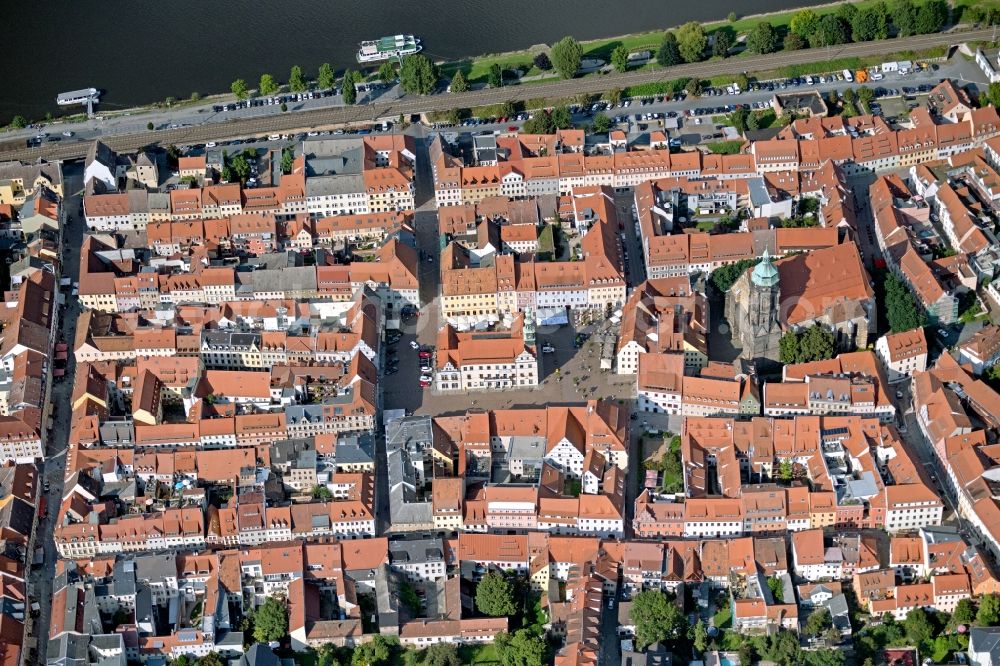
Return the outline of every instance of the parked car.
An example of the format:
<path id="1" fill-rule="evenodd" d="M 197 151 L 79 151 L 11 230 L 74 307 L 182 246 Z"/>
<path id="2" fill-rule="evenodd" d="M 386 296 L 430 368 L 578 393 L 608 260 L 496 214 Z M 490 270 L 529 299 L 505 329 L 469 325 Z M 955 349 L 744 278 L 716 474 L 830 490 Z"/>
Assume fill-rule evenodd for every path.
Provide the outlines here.
<path id="1" fill-rule="evenodd" d="M 542 353 L 545 354 L 550 354 L 555 352 L 555 348 L 550 344 L 546 344 L 542 346 Z"/>
<path id="2" fill-rule="evenodd" d="M 420 346 L 415 340 L 411 340 L 409 344 L 412 349 L 417 350 L 421 347 Z"/>

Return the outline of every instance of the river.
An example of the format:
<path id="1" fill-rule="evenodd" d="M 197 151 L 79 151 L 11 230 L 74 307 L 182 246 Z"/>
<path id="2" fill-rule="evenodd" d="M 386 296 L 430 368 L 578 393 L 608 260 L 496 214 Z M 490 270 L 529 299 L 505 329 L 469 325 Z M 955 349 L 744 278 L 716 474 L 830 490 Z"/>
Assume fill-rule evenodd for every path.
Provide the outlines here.
<path id="1" fill-rule="evenodd" d="M 173 0 L 169 1 L 73 0 L 45 7 L 16 2 L 4 12 L 9 19 L 3 47 L 4 94 L 0 97 L 0 125 L 16 113 L 35 119 L 59 110 L 54 101 L 57 93 L 91 86 L 105 90 L 100 109 L 121 109 L 172 97 L 185 98 L 195 91 L 203 94 L 227 91 L 232 80 L 243 77 L 253 86 L 262 72 L 271 72 L 278 81 L 286 81 L 290 67 L 298 63 L 310 77 L 322 62 L 330 62 L 337 69 L 354 65 L 359 41 L 402 32 L 414 34 L 422 39 L 427 54 L 437 60 L 519 49 L 555 41 L 568 33 L 582 40 L 651 30 L 694 20 L 723 19 L 734 6 L 743 15 L 817 3 L 821 0 L 703 0 L 699 2 L 676 0 L 344 0 Z"/>

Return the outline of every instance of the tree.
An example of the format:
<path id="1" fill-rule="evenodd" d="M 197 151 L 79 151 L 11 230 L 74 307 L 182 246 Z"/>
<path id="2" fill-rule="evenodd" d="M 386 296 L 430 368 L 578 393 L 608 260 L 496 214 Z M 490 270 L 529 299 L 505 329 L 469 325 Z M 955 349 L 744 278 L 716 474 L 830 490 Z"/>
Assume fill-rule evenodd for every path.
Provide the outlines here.
<path id="1" fill-rule="evenodd" d="M 149 131 L 153 131 L 154 129 L 154 125 L 152 122 L 148 122 L 146 126 L 146 129 Z"/>
<path id="2" fill-rule="evenodd" d="M 995 593 L 989 593 L 982 596 L 976 616 L 975 622 L 977 626 L 984 627 L 988 627 L 1000 625 L 1000 597 Z"/>
<path id="3" fill-rule="evenodd" d="M 843 666 L 846 662 L 845 654 L 842 650 L 822 649 L 802 652 L 802 660 L 803 666 Z"/>
<path id="4" fill-rule="evenodd" d="M 231 91 L 236 97 L 240 101 L 244 100 L 248 97 L 249 91 L 245 80 L 241 78 L 233 81 L 231 85 Z"/>
<path id="5" fill-rule="evenodd" d="M 335 83 L 335 78 L 332 66 L 328 63 L 323 63 L 319 68 L 317 78 L 317 83 L 320 89 L 330 89 L 334 87 Z"/>
<path id="6" fill-rule="evenodd" d="M 496 572 L 487 572 L 479 582 L 476 589 L 476 607 L 480 612 L 493 617 L 509 616 L 515 613 L 517 609 L 514 596 L 514 586 L 504 575 Z"/>
<path id="7" fill-rule="evenodd" d="M 886 315 L 892 332 L 903 332 L 924 326 L 926 322 L 926 315 L 922 307 L 918 305 L 913 295 L 902 281 L 891 273 L 886 276 L 885 283 L 885 293 Z"/>
<path id="8" fill-rule="evenodd" d="M 835 627 L 831 627 L 823 632 L 823 642 L 832 647 L 840 642 L 844 637 L 841 635 L 840 630 Z"/>
<path id="9" fill-rule="evenodd" d="M 228 662 L 222 659 L 217 652 L 213 651 L 197 659 L 197 666 L 227 666 Z"/>
<path id="10" fill-rule="evenodd" d="M 797 363 L 800 355 L 799 335 L 793 331 L 788 331 L 779 339 L 779 359 L 781 363 L 788 364 Z"/>
<path id="11" fill-rule="evenodd" d="M 822 325 L 815 324 L 804 333 L 800 342 L 800 351 L 802 359 L 800 362 L 806 362 L 830 359 L 835 355 L 834 336 L 832 332 Z"/>
<path id="12" fill-rule="evenodd" d="M 331 643 L 324 643 L 317 649 L 316 666 L 340 666 L 340 662 L 337 658 L 337 647 Z"/>
<path id="13" fill-rule="evenodd" d="M 165 100 L 166 105 L 169 107 L 175 104 L 177 99 L 171 96 L 168 96 Z"/>
<path id="14" fill-rule="evenodd" d="M 889 14 L 892 18 L 892 23 L 896 27 L 898 36 L 903 37 L 910 36 L 916 33 L 917 13 L 917 9 L 912 0 L 894 0 L 889 8 Z"/>
<path id="15" fill-rule="evenodd" d="M 272 75 L 266 73 L 261 75 L 259 82 L 258 91 L 260 95 L 269 96 L 278 91 L 278 86 Z"/>
<path id="16" fill-rule="evenodd" d="M 189 96 L 190 101 L 197 102 L 201 100 L 201 94 L 196 91 L 191 93 L 190 98 Z"/>
<path id="17" fill-rule="evenodd" d="M 273 597 L 268 597 L 262 605 L 254 612 L 254 622 L 253 637 L 257 642 L 266 643 L 283 639 L 288 634 L 288 618 L 286 605 L 283 601 Z"/>
<path id="18" fill-rule="evenodd" d="M 420 598 L 415 589 L 408 581 L 404 581 L 400 586 L 398 592 L 399 600 L 410 612 L 412 616 L 417 616 L 421 613 L 422 606 Z"/>
<path id="19" fill-rule="evenodd" d="M 393 645 L 382 635 L 376 634 L 372 640 L 355 647 L 351 659 L 352 666 L 379 666 L 386 663 L 390 660 Z"/>
<path id="20" fill-rule="evenodd" d="M 438 83 L 438 74 L 437 69 L 431 60 L 422 54 L 415 54 L 404 57 L 399 73 L 400 84 L 405 91 L 425 95 L 431 94 Z"/>
<path id="21" fill-rule="evenodd" d="M 976 609 L 973 603 L 970 599 L 962 599 L 957 604 L 952 614 L 948 625 L 949 629 L 954 630 L 960 625 L 972 625 L 976 618 Z"/>
<path id="22" fill-rule="evenodd" d="M 458 654 L 457 647 L 451 643 L 435 643 L 428 648 L 423 660 L 423 666 L 461 666 L 462 662 Z"/>
<path id="23" fill-rule="evenodd" d="M 287 103 L 283 102 L 280 105 L 280 111 L 283 112 L 287 112 L 288 108 Z"/>
<path id="24" fill-rule="evenodd" d="M 767 578 L 767 585 L 776 603 L 784 603 L 783 585 L 780 579 L 776 577 Z"/>
<path id="25" fill-rule="evenodd" d="M 791 481 L 793 477 L 793 463 L 789 460 L 779 460 L 778 478 L 787 482 Z"/>
<path id="26" fill-rule="evenodd" d="M 694 20 L 681 26 L 677 32 L 677 38 L 679 53 L 685 62 L 697 62 L 703 59 L 708 39 L 707 35 L 702 25 Z"/>
<path id="27" fill-rule="evenodd" d="M 761 656 L 769 661 L 773 661 L 779 664 L 790 666 L 799 662 L 800 650 L 799 639 L 794 633 L 787 631 L 778 631 L 771 635 L 767 644 L 762 652 Z"/>
<path id="28" fill-rule="evenodd" d="M 741 133 L 743 133 L 746 129 L 746 121 L 750 111 L 741 107 L 733 111 L 729 116 L 729 121 L 731 125 Z"/>
<path id="29" fill-rule="evenodd" d="M 329 501 L 333 499 L 333 495 L 327 486 L 321 484 L 314 486 L 312 493 L 313 498 L 320 501 Z M 284 172 L 284 157 L 283 155 L 282 169 Z M 289 163 L 289 168 L 287 173 L 291 171 L 291 166 Z"/>
<path id="30" fill-rule="evenodd" d="M 712 48 L 713 56 L 725 58 L 729 53 L 735 42 L 735 33 L 731 28 L 725 27 L 715 30 Z"/>
<path id="31" fill-rule="evenodd" d="M 699 618 L 694 627 L 693 645 L 697 653 L 701 654 L 708 648 L 708 633 L 703 621 Z"/>
<path id="32" fill-rule="evenodd" d="M 383 83 L 388 84 L 394 81 L 397 77 L 395 68 L 391 62 L 385 62 L 379 67 L 378 74 L 379 80 Z"/>
<path id="33" fill-rule="evenodd" d="M 179 159 L 181 156 L 181 152 L 179 148 L 175 145 L 171 144 L 166 149 L 167 162 L 169 166 L 174 167 L 178 166 Z"/>
<path id="34" fill-rule="evenodd" d="M 841 18 L 833 14 L 826 14 L 820 18 L 817 29 L 810 38 L 810 44 L 814 47 L 832 46 L 847 43 L 850 37 L 850 26 Z"/>
<path id="35" fill-rule="evenodd" d="M 750 113 L 747 117 L 746 122 L 746 129 L 750 131 L 755 131 L 760 129 L 761 118 L 758 114 L 754 113 Z"/>
<path id="36" fill-rule="evenodd" d="M 563 79 L 568 79 L 573 78 L 579 68 L 582 61 L 583 51 L 582 47 L 572 36 L 567 36 L 554 45 L 551 50 L 551 59 L 555 69 Z"/>
<path id="37" fill-rule="evenodd" d="M 814 10 L 808 9 L 804 9 L 795 13 L 790 20 L 789 30 L 807 40 L 815 33 L 819 26 L 819 16 Z"/>
<path id="38" fill-rule="evenodd" d="M 824 608 L 820 608 L 813 611 L 809 616 L 803 629 L 806 634 L 812 636 L 818 636 L 823 633 L 826 629 L 832 627 L 832 619 L 828 610 Z"/>
<path id="39" fill-rule="evenodd" d="M 542 110 L 537 112 L 528 119 L 524 124 L 522 128 L 523 132 L 527 134 L 547 134 L 553 131 L 551 115 L 549 111 Z"/>
<path id="40" fill-rule="evenodd" d="M 673 600 L 664 593 L 657 590 L 644 590 L 635 596 L 630 616 L 636 626 L 636 640 L 639 647 L 644 648 L 653 643 L 678 638 L 686 634 L 686 619 Z"/>
<path id="41" fill-rule="evenodd" d="M 620 73 L 624 73 L 628 68 L 628 62 L 629 50 L 623 45 L 618 45 L 613 51 L 611 57 L 611 62 L 614 69 Z"/>
<path id="42" fill-rule="evenodd" d="M 172 661 L 173 666 L 195 666 L 192 660 L 187 654 L 182 654 Z"/>
<path id="43" fill-rule="evenodd" d="M 553 130 L 560 129 L 569 129 L 573 127 L 572 116 L 568 108 L 564 105 L 560 105 L 553 108 L 550 116 Z"/>
<path id="44" fill-rule="evenodd" d="M 548 54 L 544 52 L 540 52 L 534 56 L 533 61 L 534 66 L 540 70 L 545 71 L 551 70 L 553 66 Z"/>
<path id="45" fill-rule="evenodd" d="M 938 32 L 944 27 L 948 20 L 949 12 L 948 3 L 944 0 L 927 0 L 918 10 L 916 15 L 915 28 L 916 33 L 921 34 L 926 34 Z"/>
<path id="46" fill-rule="evenodd" d="M 503 78 L 501 66 L 497 63 L 493 63 L 490 67 L 488 73 L 488 85 L 492 88 L 502 87 Z"/>
<path id="47" fill-rule="evenodd" d="M 240 154 L 230 160 L 228 167 L 229 166 L 233 175 L 241 182 L 245 182 L 249 175 L 250 171 L 250 163 L 244 155 Z"/>
<path id="48" fill-rule="evenodd" d="M 1000 108 L 1000 83 L 990 83 L 987 93 L 985 95 L 985 99 L 988 103 L 997 108 Z"/>
<path id="49" fill-rule="evenodd" d="M 703 91 L 703 85 L 701 80 L 697 77 L 693 77 L 685 84 L 684 89 L 687 93 L 693 97 L 699 97 Z"/>
<path id="50" fill-rule="evenodd" d="M 664 34 L 663 40 L 656 54 L 657 63 L 662 66 L 673 66 L 681 63 L 682 60 L 676 35 L 673 32 L 669 31 Z"/>
<path id="51" fill-rule="evenodd" d="M 788 32 L 785 37 L 783 43 L 784 50 L 789 51 L 801 50 L 807 47 L 808 45 L 807 41 L 797 33 L 793 32 Z"/>
<path id="52" fill-rule="evenodd" d="M 727 19 L 730 23 L 734 23 L 738 20 L 738 16 L 736 12 L 732 11 L 728 13 Z"/>
<path id="53" fill-rule="evenodd" d="M 778 33 L 770 23 L 766 21 L 762 21 L 752 29 L 747 38 L 747 49 L 758 54 L 769 54 L 775 52 L 778 48 L 780 44 L 780 39 Z"/>
<path id="54" fill-rule="evenodd" d="M 281 168 L 283 174 L 290 174 L 294 164 L 294 147 L 288 146 L 282 150 Z"/>
<path id="55" fill-rule="evenodd" d="M 874 98 L 874 91 L 866 86 L 860 86 L 857 91 L 857 100 L 864 108 L 862 109 L 866 112 L 870 111 L 870 105 Z"/>
<path id="56" fill-rule="evenodd" d="M 760 261 L 756 259 L 743 259 L 734 263 L 725 265 L 716 269 L 711 273 L 710 280 L 719 293 L 724 293 L 729 290 L 733 283 L 749 269 L 757 264 Z"/>
<path id="57" fill-rule="evenodd" d="M 782 363 L 801 363 L 828 359 L 833 357 L 835 352 L 833 333 L 822 326 L 817 324 L 802 333 L 791 331 L 786 332 L 779 341 L 779 357 Z"/>
<path id="58" fill-rule="evenodd" d="M 27 119 L 22 115 L 15 115 L 11 120 L 10 127 L 16 129 L 21 129 L 26 127 L 28 123 Z"/>
<path id="59" fill-rule="evenodd" d="M 857 42 L 888 38 L 888 23 L 885 13 L 874 6 L 859 9 L 855 14 L 851 22 L 853 40 Z"/>
<path id="60" fill-rule="evenodd" d="M 502 666 L 542 666 L 547 660 L 547 649 L 545 641 L 540 637 L 533 635 L 525 629 L 520 629 L 512 635 L 502 632 L 496 635 L 494 643 L 498 657 Z"/>
<path id="61" fill-rule="evenodd" d="M 922 608 L 916 608 L 910 611 L 903 623 L 903 627 L 907 638 L 911 645 L 918 646 L 922 646 L 933 637 L 935 630 L 933 625 L 926 611 Z"/>
<path id="62" fill-rule="evenodd" d="M 307 87 L 301 67 L 297 65 L 291 67 L 289 79 L 289 89 L 293 92 L 302 92 L 307 90 Z"/>
<path id="63" fill-rule="evenodd" d="M 608 99 L 611 105 L 616 106 L 620 103 L 624 91 L 620 88 L 615 88 L 608 92 Z"/>
<path id="64" fill-rule="evenodd" d="M 348 69 L 344 73 L 342 81 L 342 98 L 345 105 L 351 105 L 355 104 L 357 97 L 357 92 L 355 87 L 356 77 L 357 76 L 353 71 Z"/>
<path id="65" fill-rule="evenodd" d="M 452 93 L 458 93 L 467 92 L 469 89 L 469 84 L 461 70 L 457 70 L 451 80 L 450 87 Z"/>
<path id="66" fill-rule="evenodd" d="M 602 134 L 606 133 L 610 130 L 611 122 L 608 116 L 602 112 L 598 112 L 594 117 L 591 129 L 593 133 Z"/>
<path id="67" fill-rule="evenodd" d="M 852 22 L 858 11 L 857 7 L 850 2 L 842 2 L 837 8 L 835 14 L 849 25 Z"/>

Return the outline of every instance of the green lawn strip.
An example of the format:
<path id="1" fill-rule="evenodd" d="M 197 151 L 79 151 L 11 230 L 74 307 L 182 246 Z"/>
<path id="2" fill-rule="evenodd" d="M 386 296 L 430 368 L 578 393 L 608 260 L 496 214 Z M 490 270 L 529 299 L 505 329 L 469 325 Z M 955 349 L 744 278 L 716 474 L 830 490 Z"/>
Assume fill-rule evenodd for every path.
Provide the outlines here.
<path id="1" fill-rule="evenodd" d="M 440 64 L 440 70 L 445 77 L 450 78 L 459 67 L 471 83 L 485 83 L 492 64 L 499 64 L 506 69 L 520 69 L 526 77 L 544 73 L 534 67 L 532 60 L 537 53 L 548 49 L 539 47 L 497 54 L 487 54 Z M 655 52 L 668 28 L 658 30 L 581 42 L 584 58 L 599 58 L 608 62 L 613 49 L 623 44 L 631 53 L 646 50 Z M 766 21 L 780 29 L 787 29 L 791 19 L 799 8 L 771 14 L 747 16 L 732 23 L 726 20 L 708 22 L 703 24 L 709 35 L 722 28 L 734 30 L 738 35 L 747 33 L 760 23 Z M 820 16 L 837 12 L 840 2 L 829 5 L 810 8 Z M 878 0 L 861 0 L 852 4 L 859 9 L 874 5 Z M 970 4 L 976 0 L 958 0 L 957 4 Z M 658 68 L 655 62 L 641 68 Z"/>
<path id="2" fill-rule="evenodd" d="M 730 141 L 721 141 L 708 143 L 707 146 L 710 151 L 715 154 L 738 154 L 743 144 L 743 140 L 732 140 Z"/>

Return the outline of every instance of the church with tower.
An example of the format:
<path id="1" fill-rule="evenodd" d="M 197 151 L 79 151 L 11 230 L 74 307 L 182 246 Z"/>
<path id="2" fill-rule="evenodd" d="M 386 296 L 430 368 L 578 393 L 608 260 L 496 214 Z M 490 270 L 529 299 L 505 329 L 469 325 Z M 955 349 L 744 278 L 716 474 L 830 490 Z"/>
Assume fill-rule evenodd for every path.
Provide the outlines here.
<path id="1" fill-rule="evenodd" d="M 779 344 L 782 333 L 779 317 L 781 297 L 780 274 L 766 249 L 756 266 L 739 277 L 726 295 L 726 316 L 731 328 L 733 344 L 741 348 L 741 357 L 750 360 L 779 362 Z"/>
<path id="2" fill-rule="evenodd" d="M 821 325 L 833 332 L 838 351 L 849 351 L 866 346 L 876 329 L 876 302 L 870 279 L 854 242 L 847 242 L 839 245 L 773 261 L 766 248 L 759 262 L 737 279 L 726 294 L 725 314 L 731 329 L 733 345 L 741 348 L 741 358 L 761 364 L 780 363 L 779 347 L 781 336 L 788 330 L 803 330 L 815 325 Z"/>

